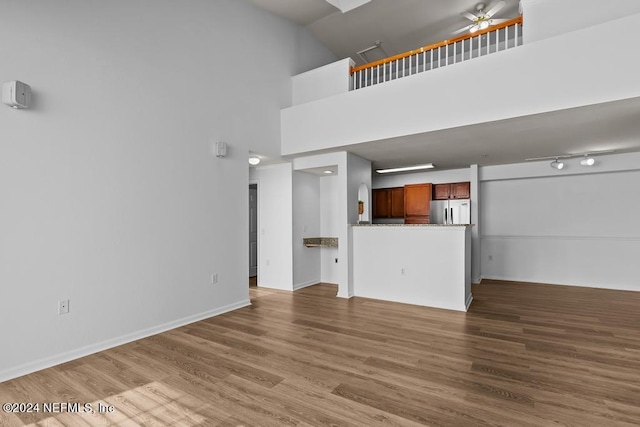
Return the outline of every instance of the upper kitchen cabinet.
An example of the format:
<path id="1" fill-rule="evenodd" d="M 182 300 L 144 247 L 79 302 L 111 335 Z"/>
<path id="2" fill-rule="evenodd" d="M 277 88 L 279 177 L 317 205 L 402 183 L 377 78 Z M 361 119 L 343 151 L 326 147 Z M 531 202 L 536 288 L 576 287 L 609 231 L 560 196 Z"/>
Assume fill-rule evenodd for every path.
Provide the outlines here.
<path id="1" fill-rule="evenodd" d="M 372 190 L 373 198 L 373 218 L 404 218 L 404 187 L 398 187 L 396 188 L 392 188 L 376 189 Z"/>
<path id="2" fill-rule="evenodd" d="M 390 214 L 389 199 L 389 194 L 388 189 L 372 189 L 373 207 L 373 218 L 388 218 Z"/>
<path id="3" fill-rule="evenodd" d="M 470 182 L 460 182 L 454 183 L 433 184 L 433 199 L 436 200 L 461 199 L 470 199 Z"/>
<path id="4" fill-rule="evenodd" d="M 426 184 L 419 184 L 405 185 L 404 190 L 404 216 L 406 224 L 429 224 L 430 207 L 430 203 L 432 191 L 432 185 L 428 183 Z"/>
<path id="5" fill-rule="evenodd" d="M 404 191 L 405 191 L 403 187 L 398 187 L 389 189 L 390 201 L 390 218 L 404 218 Z"/>

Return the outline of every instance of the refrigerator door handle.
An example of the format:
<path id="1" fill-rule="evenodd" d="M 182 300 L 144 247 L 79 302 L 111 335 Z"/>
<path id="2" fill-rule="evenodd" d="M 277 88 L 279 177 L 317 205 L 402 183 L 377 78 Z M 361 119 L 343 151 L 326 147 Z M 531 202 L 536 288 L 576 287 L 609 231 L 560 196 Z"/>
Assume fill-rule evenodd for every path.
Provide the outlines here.
<path id="1" fill-rule="evenodd" d="M 453 212 L 453 208 L 450 208 L 450 224 L 453 224 L 454 223 Z"/>
<path id="2" fill-rule="evenodd" d="M 448 222 L 448 211 L 447 213 L 448 209 L 446 207 L 444 210 L 444 224 L 447 224 Z"/>

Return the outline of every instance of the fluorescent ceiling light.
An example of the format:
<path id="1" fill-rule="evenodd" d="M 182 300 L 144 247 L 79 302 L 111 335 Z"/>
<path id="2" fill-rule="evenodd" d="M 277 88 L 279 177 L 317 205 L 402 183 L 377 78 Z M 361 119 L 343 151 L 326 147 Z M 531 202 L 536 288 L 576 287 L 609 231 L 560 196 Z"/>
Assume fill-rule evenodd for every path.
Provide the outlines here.
<path id="1" fill-rule="evenodd" d="M 324 170 L 323 173 L 326 174 L 333 174 L 333 171 L 331 170 Z"/>
<path id="2" fill-rule="evenodd" d="M 376 170 L 376 172 L 382 174 L 387 173 L 400 172 L 417 170 L 430 169 L 435 167 L 436 166 L 432 163 L 428 163 L 428 164 L 404 167 L 385 169 L 380 169 Z"/>
<path id="3" fill-rule="evenodd" d="M 261 161 L 261 159 L 257 156 L 250 156 L 248 160 L 249 164 L 254 166 L 259 164 Z"/>

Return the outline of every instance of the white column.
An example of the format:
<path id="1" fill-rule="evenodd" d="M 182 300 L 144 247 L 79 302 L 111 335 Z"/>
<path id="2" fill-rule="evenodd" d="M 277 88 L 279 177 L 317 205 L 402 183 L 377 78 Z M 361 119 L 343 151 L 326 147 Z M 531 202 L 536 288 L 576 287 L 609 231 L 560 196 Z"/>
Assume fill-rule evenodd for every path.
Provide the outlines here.
<path id="1" fill-rule="evenodd" d="M 480 208 L 480 189 L 479 170 L 478 165 L 470 165 L 470 172 L 471 194 L 471 222 L 476 225 L 471 228 L 472 252 L 471 258 L 472 262 L 471 275 L 471 279 L 473 283 L 479 283 L 482 277 L 481 266 L 481 259 L 480 220 L 479 216 Z"/>

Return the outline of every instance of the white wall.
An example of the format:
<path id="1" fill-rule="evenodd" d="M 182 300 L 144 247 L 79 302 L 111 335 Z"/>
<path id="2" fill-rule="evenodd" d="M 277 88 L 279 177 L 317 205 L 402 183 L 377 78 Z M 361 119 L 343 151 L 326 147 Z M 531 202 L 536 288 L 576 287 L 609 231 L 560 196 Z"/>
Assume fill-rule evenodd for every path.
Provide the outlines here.
<path id="1" fill-rule="evenodd" d="M 482 226 L 480 219 L 480 212 L 483 202 L 480 190 L 480 167 L 477 165 L 471 165 L 470 170 L 471 200 L 471 222 L 474 226 L 470 229 L 471 239 L 471 281 L 478 284 L 482 278 L 481 260 L 482 256 L 481 250 L 482 246 L 481 242 Z"/>
<path id="2" fill-rule="evenodd" d="M 303 245 L 303 238 L 324 236 L 321 232 L 321 192 L 320 177 L 309 173 L 294 171 L 293 176 L 293 282 L 293 289 L 298 289 L 321 281 L 321 251 L 317 248 L 308 248 Z"/>
<path id="3" fill-rule="evenodd" d="M 640 209 L 640 171 L 638 167 L 640 154 L 600 156 L 596 165 L 590 169 L 573 167 L 573 172 L 552 171 L 547 161 L 523 165 L 517 174 L 513 165 L 487 167 L 484 175 L 502 175 L 501 179 L 481 182 L 482 201 L 480 217 L 482 228 L 482 277 L 488 278 L 629 290 L 639 290 L 637 259 L 640 252 L 640 224 L 637 220 L 637 213 Z M 528 177 L 526 171 L 537 167 L 547 175 Z M 512 179 L 498 173 L 499 169 L 512 171 Z M 622 165 L 634 162 L 636 167 L 630 169 Z"/>
<path id="4" fill-rule="evenodd" d="M 340 181 L 337 175 L 320 177 L 320 202 L 321 236 L 326 237 L 337 237 L 341 234 L 340 225 L 340 215 L 339 208 L 340 204 L 339 197 L 340 193 L 339 188 Z M 320 248 L 321 256 L 321 281 L 325 283 L 330 283 L 337 284 L 339 281 L 339 272 L 338 268 L 339 264 L 335 262 L 336 257 L 339 260 L 338 248 Z M 344 242 L 338 241 L 339 245 Z"/>
<path id="5" fill-rule="evenodd" d="M 505 119 L 636 97 L 640 96 L 640 61 L 631 53 L 636 51 L 636 40 L 640 39 L 640 15 L 634 15 L 617 20 L 464 62 L 324 99 L 288 108 L 282 111 L 282 154 L 299 154 L 316 150 L 333 148 L 348 149 L 349 145 Z M 500 75 L 500 84 L 492 88 L 490 97 L 483 101 L 482 109 L 468 102 L 467 95 L 476 91 L 478 82 L 492 81 Z M 607 52 L 608 57 L 616 58 L 615 67 L 595 67 L 593 58 L 594 52 Z M 439 102 L 427 102 L 415 93 L 427 93 Z M 381 108 L 390 105 L 394 108 Z"/>
<path id="6" fill-rule="evenodd" d="M 445 183 L 470 181 L 470 168 L 465 168 L 461 169 L 439 170 L 424 172 L 389 174 L 383 175 L 374 172 L 372 182 L 373 188 L 384 188 L 401 187 L 409 184 L 432 183 Z"/>
<path id="7" fill-rule="evenodd" d="M 369 190 L 369 198 L 371 201 L 372 173 L 371 162 L 353 154 L 349 153 L 347 156 L 347 200 L 347 224 L 355 224 L 359 221 L 358 204 L 359 198 L 358 196 L 360 187 L 363 183 Z M 348 245 L 341 246 L 340 256 L 343 261 L 343 269 L 346 263 L 348 282 L 347 293 L 342 292 L 339 296 L 346 297 L 350 297 L 354 295 L 353 286 L 353 244 L 351 231 L 351 227 L 347 226 Z"/>
<path id="8" fill-rule="evenodd" d="M 335 95 L 348 92 L 351 88 L 350 68 L 356 64 L 349 57 L 333 63 L 292 77 L 292 104 L 296 105 Z"/>
<path id="9" fill-rule="evenodd" d="M 247 150 L 280 155 L 279 108 L 291 104 L 290 76 L 336 59 L 302 28 L 237 0 L 190 0 L 186 6 L 169 0 L 110 1 L 68 0 L 63 2 L 4 0 L 0 17 L 0 81 L 20 79 L 33 87 L 34 108 L 18 111 L 0 105 L 0 195 L 0 280 L 5 307 L 0 312 L 0 325 L 6 325 L 0 357 L 0 381 L 205 317 L 248 304 L 247 268 L 248 258 Z M 222 160 L 211 155 L 211 143 L 224 139 L 229 145 L 229 155 Z M 58 316 L 57 301 L 70 298 L 70 314 Z M 212 286 L 210 276 L 217 272 L 219 283 Z M 261 67 L 244 66 L 248 57 Z M 283 241 L 291 248 L 291 235 Z"/>
<path id="10" fill-rule="evenodd" d="M 290 162 L 255 168 L 251 169 L 250 180 L 258 183 L 258 286 L 263 287 L 286 290 L 293 290 L 293 250 L 292 246 L 293 238 L 293 172 Z"/>
<path id="11" fill-rule="evenodd" d="M 584 28 L 633 14 L 640 13 L 640 3 L 636 0 L 611 0 L 604 4 L 599 0 L 520 0 L 525 23 L 524 40 L 528 43 Z"/>

